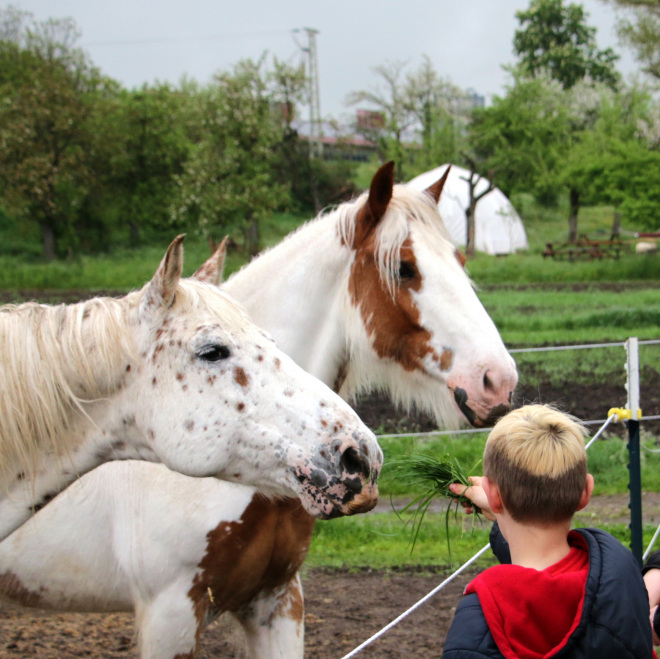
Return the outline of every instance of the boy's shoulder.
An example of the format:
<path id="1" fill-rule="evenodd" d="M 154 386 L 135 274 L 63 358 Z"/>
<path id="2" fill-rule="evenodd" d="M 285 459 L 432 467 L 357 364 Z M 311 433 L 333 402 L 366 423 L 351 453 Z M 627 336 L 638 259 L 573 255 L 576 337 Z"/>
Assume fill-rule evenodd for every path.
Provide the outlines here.
<path id="1" fill-rule="evenodd" d="M 640 566 L 631 551 L 610 533 L 601 529 L 593 528 L 581 528 L 571 531 L 581 536 L 586 541 L 591 566 L 598 564 L 601 569 L 606 571 L 613 570 L 617 573 L 625 573 L 630 572 L 635 574 L 635 582 L 641 577 Z"/>

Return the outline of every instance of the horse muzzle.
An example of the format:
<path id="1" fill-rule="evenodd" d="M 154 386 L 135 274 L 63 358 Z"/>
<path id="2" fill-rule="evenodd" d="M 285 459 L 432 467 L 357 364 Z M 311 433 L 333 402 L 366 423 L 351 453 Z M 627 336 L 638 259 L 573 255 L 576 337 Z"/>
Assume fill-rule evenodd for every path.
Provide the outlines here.
<path id="1" fill-rule="evenodd" d="M 466 391 L 460 388 L 455 388 L 453 392 L 454 400 L 456 404 L 469 423 L 474 427 L 481 427 L 485 428 L 492 427 L 499 419 L 510 411 L 511 407 L 510 402 L 505 403 L 501 403 L 489 408 L 479 407 L 471 408 L 469 396 Z M 513 392 L 511 392 L 510 399 L 512 398 Z"/>
<path id="2" fill-rule="evenodd" d="M 377 481 L 382 465 L 382 453 L 377 443 L 375 452 L 371 441 L 357 441 L 352 439 L 346 440 L 335 439 L 330 446 L 319 449 L 312 460 L 307 460 L 301 465 L 292 469 L 298 485 L 298 494 L 302 504 L 311 515 L 321 519 L 327 519 L 366 512 L 372 509 L 378 502 L 378 488 Z"/>

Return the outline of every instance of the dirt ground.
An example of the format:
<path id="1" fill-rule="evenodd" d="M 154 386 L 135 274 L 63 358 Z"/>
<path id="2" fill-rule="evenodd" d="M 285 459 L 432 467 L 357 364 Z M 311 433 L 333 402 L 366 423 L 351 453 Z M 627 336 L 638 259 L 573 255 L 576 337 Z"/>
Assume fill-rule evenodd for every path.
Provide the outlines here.
<path id="1" fill-rule="evenodd" d="M 339 659 L 419 600 L 445 579 L 443 573 L 420 572 L 415 566 L 392 572 L 365 570 L 355 573 L 337 570 L 310 570 L 304 575 L 306 636 L 306 656 L 310 659 Z M 136 650 L 133 641 L 133 617 L 127 614 L 49 614 L 0 607 L 0 658 L 37 657 L 44 659 L 66 659 L 70 657 L 93 657 L 101 659 L 131 658 Z M 358 655 L 367 659 L 380 659 L 408 656 L 432 658 L 441 656 L 442 643 L 453 615 L 453 609 L 471 575 L 461 575 L 436 596 Z M 220 619 L 204 632 L 199 659 L 218 659 L 244 656 L 239 637 L 226 620 Z"/>
<path id="2" fill-rule="evenodd" d="M 306 618 L 306 658 L 311 659 L 340 659 L 428 593 L 446 578 L 446 569 L 402 565 L 398 570 L 360 570 L 356 572 L 334 569 L 303 569 Z M 42 659 L 66 659 L 70 657 L 90 657 L 108 659 L 133 656 L 135 652 L 133 616 L 128 614 L 62 614 L 22 609 L 0 602 L 0 659 L 35 657 Z M 440 657 L 444 640 L 456 605 L 466 584 L 476 572 L 468 570 L 385 635 L 359 654 L 359 658 Z M 584 419 L 602 419 L 607 414 L 602 405 L 622 406 L 627 394 L 622 384 L 601 382 L 596 389 L 568 382 L 557 388 L 536 378 L 534 373 L 526 373 L 516 394 L 516 404 L 534 401 L 554 403 Z M 369 426 L 384 433 L 434 430 L 432 419 L 419 415 L 409 416 L 394 412 L 389 402 L 376 395 L 358 401 L 357 410 Z M 199 659 L 244 657 L 239 643 L 227 641 L 237 637 L 226 621 L 220 620 L 209 627 L 203 636 Z M 660 373 L 647 368 L 641 371 L 644 416 L 660 415 Z M 589 508 L 610 521 L 627 521 L 627 497 L 596 497 Z M 645 493 L 644 498 L 644 522 L 660 524 L 660 493 Z M 0 303 L 38 297 L 42 301 L 74 301 L 83 296 L 73 292 L 65 296 L 58 292 L 52 300 L 25 292 L 8 297 L 0 292 Z M 660 438 L 660 421 L 644 423 L 645 430 Z"/>

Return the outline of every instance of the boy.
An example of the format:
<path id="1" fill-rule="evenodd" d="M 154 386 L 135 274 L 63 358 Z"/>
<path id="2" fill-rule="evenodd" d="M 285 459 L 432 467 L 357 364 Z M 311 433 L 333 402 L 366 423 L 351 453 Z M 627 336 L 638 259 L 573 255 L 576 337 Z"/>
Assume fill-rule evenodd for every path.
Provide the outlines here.
<path id="1" fill-rule="evenodd" d="M 451 485 L 452 492 L 465 495 L 494 523 L 491 533 L 491 547 L 501 563 L 484 571 L 469 584 L 457 610 L 444 647 L 443 659 L 481 658 L 532 659 L 564 658 L 625 659 L 655 657 L 648 620 L 648 599 L 640 571 L 633 555 L 608 533 L 595 529 L 570 530 L 573 514 L 587 505 L 593 490 L 593 477 L 587 472 L 584 442 L 585 430 L 575 419 L 545 405 L 528 405 L 510 413 L 498 422 L 487 439 L 483 460 L 484 476 L 471 479 L 472 486 Z"/>

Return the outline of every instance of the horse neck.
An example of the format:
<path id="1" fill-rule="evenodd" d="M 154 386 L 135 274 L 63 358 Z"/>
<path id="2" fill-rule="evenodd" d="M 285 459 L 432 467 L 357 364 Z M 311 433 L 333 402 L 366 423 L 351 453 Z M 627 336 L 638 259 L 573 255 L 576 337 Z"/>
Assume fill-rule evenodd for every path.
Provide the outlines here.
<path id="1" fill-rule="evenodd" d="M 110 399 L 100 400 L 73 414 L 67 427 L 66 445 L 62 445 L 59 451 L 47 451 L 24 470 L 13 474 L 0 486 L 0 542 L 72 482 L 100 464 L 112 460 L 138 459 L 152 461 L 157 459 L 146 440 L 136 429 L 135 420 L 131 413 L 137 394 L 135 387 L 127 386 Z"/>
<path id="2" fill-rule="evenodd" d="M 344 311 L 346 302 L 348 277 L 352 253 L 340 240 L 335 212 L 307 224 L 275 247 L 267 251 L 230 278 L 224 285 L 226 291 L 241 302 L 254 322 L 268 332 L 275 340 L 278 346 L 304 369 L 332 387 L 344 361 L 345 345 Z"/>

